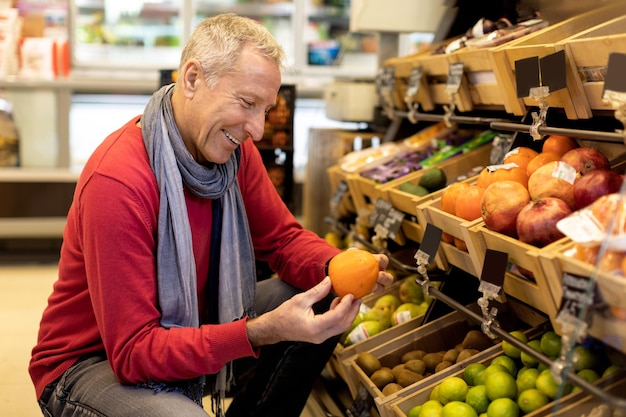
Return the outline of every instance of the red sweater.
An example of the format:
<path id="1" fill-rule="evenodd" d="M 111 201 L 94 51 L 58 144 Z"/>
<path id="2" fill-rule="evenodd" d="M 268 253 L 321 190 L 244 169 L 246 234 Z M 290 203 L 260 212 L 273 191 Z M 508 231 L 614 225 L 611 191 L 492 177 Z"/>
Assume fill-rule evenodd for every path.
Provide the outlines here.
<path id="1" fill-rule="evenodd" d="M 37 343 L 33 350 L 29 371 L 39 398 L 45 386 L 64 373 L 81 355 L 105 350 L 115 375 L 123 383 L 184 380 L 219 371 L 224 364 L 238 358 L 257 355 L 247 339 L 245 320 L 221 325 L 203 325 L 199 328 L 164 328 L 159 325 L 160 315 L 157 305 L 155 262 L 159 193 L 135 118 L 107 138 L 88 161 L 78 181 L 64 234 L 59 265 L 59 276 L 42 317 Z M 247 211 L 256 257 L 268 262 L 281 278 L 302 289 L 309 288 L 323 279 L 325 263 L 338 252 L 315 234 L 301 227 L 279 197 L 266 172 L 260 155 L 253 142 L 249 140 L 242 144 L 242 157 L 238 178 Z M 185 190 L 186 201 L 191 228 L 198 281 L 198 294 L 204 294 L 208 272 L 211 219 L 211 201 L 194 196 Z M 203 311 L 204 297 L 199 296 L 199 310 Z"/>

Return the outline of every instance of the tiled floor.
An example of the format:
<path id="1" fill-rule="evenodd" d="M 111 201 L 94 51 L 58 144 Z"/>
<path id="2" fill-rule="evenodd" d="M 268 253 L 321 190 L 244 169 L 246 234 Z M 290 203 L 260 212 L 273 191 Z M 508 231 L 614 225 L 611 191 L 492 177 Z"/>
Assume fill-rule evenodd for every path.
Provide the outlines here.
<path id="1" fill-rule="evenodd" d="M 4 417 L 38 417 L 42 415 L 36 403 L 34 391 L 27 370 L 31 350 L 35 342 L 40 318 L 57 273 L 57 267 L 55 263 L 39 264 L 24 264 L 0 265 L 0 415 Z M 316 390 L 311 397 L 301 417 L 342 416 L 340 411 L 334 409 L 331 415 L 326 409 L 332 409 L 333 403 L 328 401 L 328 395 L 322 390 Z"/>

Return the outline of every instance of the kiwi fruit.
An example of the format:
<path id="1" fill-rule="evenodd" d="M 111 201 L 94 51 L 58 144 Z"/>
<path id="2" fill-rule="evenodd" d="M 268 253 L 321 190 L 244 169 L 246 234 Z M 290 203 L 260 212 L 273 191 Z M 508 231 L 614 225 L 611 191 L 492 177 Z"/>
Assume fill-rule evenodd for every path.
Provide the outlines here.
<path id="1" fill-rule="evenodd" d="M 361 352 L 356 356 L 355 362 L 363 371 L 368 377 L 372 375 L 377 370 L 381 369 L 381 364 L 378 358 L 373 355 L 372 353 L 368 352 Z"/>
<path id="2" fill-rule="evenodd" d="M 492 340 L 480 330 L 470 330 L 466 335 L 462 342 L 462 346 L 466 349 L 476 349 L 481 351 L 493 346 Z"/>
<path id="3" fill-rule="evenodd" d="M 394 382 L 393 382 L 386 385 L 385 386 L 382 390 L 382 395 L 387 396 L 391 395 L 400 390 L 404 387 Z"/>
<path id="4" fill-rule="evenodd" d="M 404 363 L 404 368 L 405 368 L 419 374 L 423 375 L 426 369 L 426 366 L 423 360 L 417 359 L 413 359 Z"/>
<path id="5" fill-rule="evenodd" d="M 405 363 L 413 359 L 422 359 L 427 353 L 426 351 L 417 349 L 419 350 L 414 350 L 404 353 L 401 358 L 401 362 Z"/>
<path id="6" fill-rule="evenodd" d="M 443 360 L 443 361 L 439 363 L 435 369 L 435 372 L 439 372 L 444 369 L 454 364 L 454 362 Z"/>
<path id="7" fill-rule="evenodd" d="M 392 368 L 392 372 L 394 376 L 394 377 L 397 381 L 397 378 L 401 370 L 405 369 L 405 364 L 401 363 L 399 364 L 398 364 Z"/>
<path id="8" fill-rule="evenodd" d="M 456 364 L 480 352 L 476 349 L 463 349 L 459 354 L 456 360 Z"/>
<path id="9" fill-rule="evenodd" d="M 391 369 L 387 367 L 382 367 L 382 368 L 372 373 L 370 377 L 371 380 L 378 389 L 382 389 L 386 385 L 390 383 L 395 382 L 395 378 Z"/>
<path id="10" fill-rule="evenodd" d="M 426 368 L 430 371 L 434 371 L 437 365 L 441 362 L 442 362 L 443 358 L 444 355 L 440 352 L 435 352 L 437 353 L 429 353 L 425 355 L 422 359 L 424 361 Z"/>
<path id="11" fill-rule="evenodd" d="M 450 349 L 445 353 L 443 357 L 443 361 L 447 361 L 453 363 L 455 363 L 459 353 L 459 351 L 455 349 Z"/>
<path id="12" fill-rule="evenodd" d="M 405 369 L 400 372 L 396 381 L 401 387 L 406 387 L 410 385 L 423 379 L 423 376 L 407 369 Z"/>

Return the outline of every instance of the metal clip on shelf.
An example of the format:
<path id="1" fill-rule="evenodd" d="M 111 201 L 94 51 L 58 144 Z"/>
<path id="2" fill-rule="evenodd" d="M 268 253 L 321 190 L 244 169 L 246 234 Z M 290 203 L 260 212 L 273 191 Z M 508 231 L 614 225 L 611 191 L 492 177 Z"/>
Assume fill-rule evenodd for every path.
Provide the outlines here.
<path id="1" fill-rule="evenodd" d="M 624 143 L 624 135 L 621 133 L 603 132 L 580 129 L 558 128 L 543 126 L 537 126 L 537 132 L 543 136 L 551 134 L 559 135 L 563 135 L 580 138 L 616 143 Z M 495 121 L 490 124 L 491 129 L 527 133 L 531 133 L 532 126 L 525 124 L 499 121 Z"/>

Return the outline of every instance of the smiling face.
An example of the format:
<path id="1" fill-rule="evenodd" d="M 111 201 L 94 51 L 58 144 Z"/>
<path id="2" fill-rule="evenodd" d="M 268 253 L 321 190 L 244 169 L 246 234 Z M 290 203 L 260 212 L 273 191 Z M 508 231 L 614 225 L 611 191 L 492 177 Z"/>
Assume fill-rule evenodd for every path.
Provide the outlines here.
<path id="1" fill-rule="evenodd" d="M 226 74 L 211 88 L 206 82 L 198 60 L 190 60 L 183 66 L 172 101 L 175 119 L 186 147 L 197 162 L 202 164 L 211 163 L 224 163 L 229 159 L 232 153 L 240 144 L 249 139 L 260 141 L 263 136 L 266 113 L 275 103 L 281 81 L 280 69 L 276 63 L 260 55 L 251 48 L 245 47 L 238 59 L 237 72 Z"/>

